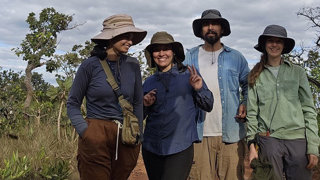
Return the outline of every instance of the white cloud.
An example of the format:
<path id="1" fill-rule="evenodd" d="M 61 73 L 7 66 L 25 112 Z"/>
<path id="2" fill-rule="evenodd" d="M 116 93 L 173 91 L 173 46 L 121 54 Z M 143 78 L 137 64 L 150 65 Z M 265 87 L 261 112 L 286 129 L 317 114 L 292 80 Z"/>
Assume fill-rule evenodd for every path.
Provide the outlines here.
<path id="1" fill-rule="evenodd" d="M 270 24 L 278 24 L 286 27 L 289 37 L 296 39 L 296 45 L 304 44 L 306 46 L 312 46 L 316 35 L 315 29 L 310 29 L 308 22 L 305 18 L 297 16 L 297 12 L 304 7 L 314 7 L 319 6 L 316 0 L 293 1 L 291 0 L 240 0 L 227 0 L 223 1 L 213 0 L 163 0 L 159 1 L 139 0 L 119 0 L 115 1 L 107 0 L 85 1 L 67 0 L 44 0 L 40 1 L 36 0 L 3 0 L 0 10 L 0 22 L 2 22 L 2 26 L 0 26 L 0 66 L 17 70 L 23 70 L 24 61 L 17 57 L 10 49 L 14 47 L 18 47 L 28 32 L 28 25 L 25 21 L 29 13 L 33 12 L 38 15 L 42 9 L 49 7 L 55 8 L 59 12 L 74 16 L 73 24 L 85 24 L 72 30 L 61 33 L 58 37 L 60 41 L 58 49 L 63 52 L 70 51 L 73 45 L 78 44 L 82 44 L 98 33 L 102 28 L 102 21 L 107 17 L 116 13 L 125 13 L 131 15 L 137 27 L 147 30 L 148 33 L 141 46 L 133 47 L 133 49 L 139 50 L 144 48 L 149 43 L 152 36 L 155 32 L 164 30 L 174 35 L 175 40 L 179 41 L 183 44 L 185 48 L 190 48 L 203 42 L 194 36 L 192 29 L 192 24 L 193 20 L 200 17 L 202 12 L 207 9 L 214 8 L 219 10 L 224 18 L 230 22 L 231 30 L 230 36 L 221 38 L 223 43 L 233 48 L 238 50 L 248 59 L 249 63 L 255 62 L 260 57 L 260 53 L 254 50 L 253 47 L 257 42 L 258 37 L 266 26 Z"/>

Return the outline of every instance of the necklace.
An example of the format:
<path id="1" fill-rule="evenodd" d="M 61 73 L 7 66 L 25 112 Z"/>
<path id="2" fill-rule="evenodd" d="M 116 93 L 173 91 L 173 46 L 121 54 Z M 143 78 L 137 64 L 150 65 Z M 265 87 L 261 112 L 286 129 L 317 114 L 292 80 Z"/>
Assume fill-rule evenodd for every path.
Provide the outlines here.
<path id="1" fill-rule="evenodd" d="M 211 58 L 212 56 L 211 61 L 212 66 L 215 62 L 216 60 L 215 54 L 215 51 L 212 51 L 212 55 Z"/>

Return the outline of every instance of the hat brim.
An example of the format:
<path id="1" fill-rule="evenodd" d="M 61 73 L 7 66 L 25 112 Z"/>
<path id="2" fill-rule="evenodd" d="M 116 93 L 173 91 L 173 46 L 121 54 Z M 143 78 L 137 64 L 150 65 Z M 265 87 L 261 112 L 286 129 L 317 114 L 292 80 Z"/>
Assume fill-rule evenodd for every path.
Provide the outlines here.
<path id="1" fill-rule="evenodd" d="M 175 42 L 177 41 L 170 43 L 159 43 L 149 44 L 145 49 L 145 58 L 146 56 L 148 66 L 152 68 L 156 67 L 156 63 L 155 63 L 153 58 L 152 55 L 152 47 L 157 46 L 155 45 L 166 44 L 172 44 L 172 50 L 175 55 L 175 57 L 176 61 L 183 62 L 185 58 L 184 50 L 182 44 L 179 42 Z"/>
<path id="2" fill-rule="evenodd" d="M 134 27 L 130 26 L 132 27 L 125 27 L 114 29 L 106 29 L 102 31 L 102 32 L 95 36 L 91 39 L 93 42 L 98 43 L 102 41 L 108 41 L 119 35 L 127 33 L 133 33 L 132 43 L 135 45 L 141 42 L 146 36 L 147 32 L 141 29 Z"/>
<path id="3" fill-rule="evenodd" d="M 204 21 L 212 20 L 221 24 L 221 26 L 223 30 L 222 36 L 226 36 L 230 35 L 231 31 L 230 29 L 230 25 L 228 21 L 226 19 L 222 18 L 204 18 L 200 19 L 197 19 L 193 21 L 193 31 L 195 36 L 201 38 L 202 38 L 202 25 Z"/>
<path id="4" fill-rule="evenodd" d="M 291 52 L 293 49 L 295 45 L 295 43 L 294 39 L 286 37 L 274 35 L 272 34 L 262 34 L 264 35 L 260 35 L 258 40 L 258 44 L 253 47 L 258 51 L 263 53 L 265 50 L 265 46 L 266 38 L 269 37 L 275 37 L 280 38 L 284 40 L 284 48 L 282 52 L 282 54 L 286 54 Z"/>

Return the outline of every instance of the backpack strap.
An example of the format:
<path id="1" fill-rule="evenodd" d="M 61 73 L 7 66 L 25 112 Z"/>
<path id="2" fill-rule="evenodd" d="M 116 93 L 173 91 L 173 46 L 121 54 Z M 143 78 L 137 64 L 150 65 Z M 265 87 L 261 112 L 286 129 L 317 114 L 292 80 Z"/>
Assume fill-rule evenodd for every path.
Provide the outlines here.
<path id="1" fill-rule="evenodd" d="M 106 80 L 110 85 L 114 91 L 117 97 L 118 97 L 119 103 L 122 108 L 122 109 L 126 108 L 132 111 L 133 109 L 132 105 L 125 99 L 124 98 L 123 94 L 122 94 L 120 89 L 114 77 L 106 60 L 100 60 L 100 62 L 107 76 Z"/>

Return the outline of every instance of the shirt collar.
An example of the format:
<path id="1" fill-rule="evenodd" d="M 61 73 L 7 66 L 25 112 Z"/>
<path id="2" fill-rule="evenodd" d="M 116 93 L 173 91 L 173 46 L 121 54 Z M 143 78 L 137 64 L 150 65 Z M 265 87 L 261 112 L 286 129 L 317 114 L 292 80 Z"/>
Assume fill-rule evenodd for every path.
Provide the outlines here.
<path id="1" fill-rule="evenodd" d="M 230 52 L 232 49 L 231 48 L 227 46 L 222 43 L 221 44 L 223 48 L 223 51 Z M 201 48 L 204 44 L 202 44 L 197 47 Z"/>
<path id="2" fill-rule="evenodd" d="M 280 66 L 283 65 L 288 65 L 290 68 L 292 65 L 293 64 L 289 61 L 287 60 L 283 60 L 282 58 Z M 266 68 L 270 67 L 266 64 L 263 66 Z"/>
<path id="3" fill-rule="evenodd" d="M 155 75 L 158 76 L 167 75 L 171 75 L 169 74 L 176 76 L 179 72 L 176 64 L 174 64 L 170 70 L 166 72 L 156 71 Z"/>

